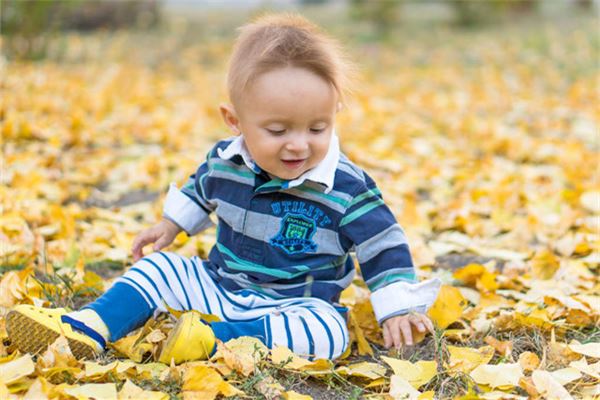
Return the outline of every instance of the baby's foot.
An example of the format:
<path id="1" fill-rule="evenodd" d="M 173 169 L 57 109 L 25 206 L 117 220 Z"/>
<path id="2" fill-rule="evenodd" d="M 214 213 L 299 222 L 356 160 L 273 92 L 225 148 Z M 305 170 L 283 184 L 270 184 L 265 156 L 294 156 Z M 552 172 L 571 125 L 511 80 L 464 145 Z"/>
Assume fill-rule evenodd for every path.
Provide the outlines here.
<path id="1" fill-rule="evenodd" d="M 173 360 L 177 364 L 188 361 L 208 359 L 214 350 L 215 346 L 215 336 L 211 327 L 202 321 L 199 313 L 192 311 L 182 315 L 173 329 L 169 334 L 159 357 L 159 361 L 168 364 Z"/>
<path id="2" fill-rule="evenodd" d="M 21 352 L 37 354 L 42 352 L 60 336 L 65 336 L 68 341 L 71 351 L 77 359 L 87 358 L 92 359 L 104 350 L 106 343 L 104 338 L 95 331 L 84 324 L 66 315 L 67 311 L 61 308 L 51 309 L 26 305 L 18 305 L 7 314 L 6 327 L 9 338 Z"/>

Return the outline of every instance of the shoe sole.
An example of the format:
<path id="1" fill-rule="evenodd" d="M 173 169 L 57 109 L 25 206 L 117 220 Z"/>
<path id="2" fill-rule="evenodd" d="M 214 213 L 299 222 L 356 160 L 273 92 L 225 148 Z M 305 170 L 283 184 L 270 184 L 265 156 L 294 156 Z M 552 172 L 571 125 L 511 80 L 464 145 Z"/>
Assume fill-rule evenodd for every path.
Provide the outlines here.
<path id="1" fill-rule="evenodd" d="M 59 333 L 26 315 L 16 311 L 12 311 L 8 313 L 6 321 L 6 327 L 8 335 L 11 340 L 21 352 L 35 354 L 39 354 L 46 350 L 48 346 L 61 336 Z M 72 353 L 76 359 L 80 359 L 85 358 L 90 360 L 96 358 L 96 353 L 91 346 L 81 341 L 67 337 L 68 344 Z"/>

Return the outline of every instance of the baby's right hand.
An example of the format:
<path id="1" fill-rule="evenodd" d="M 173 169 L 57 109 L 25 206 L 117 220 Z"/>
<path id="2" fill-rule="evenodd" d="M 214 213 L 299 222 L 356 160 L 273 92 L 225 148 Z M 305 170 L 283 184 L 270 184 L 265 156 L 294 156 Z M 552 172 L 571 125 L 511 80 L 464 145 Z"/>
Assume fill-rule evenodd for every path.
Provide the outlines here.
<path id="1" fill-rule="evenodd" d="M 174 223 L 166 219 L 162 219 L 159 223 L 152 227 L 143 231 L 137 235 L 133 242 L 132 249 L 134 260 L 135 263 L 144 256 L 143 251 L 143 247 L 154 242 L 153 251 L 158 251 L 172 243 L 175 238 L 182 230 L 181 228 Z"/>

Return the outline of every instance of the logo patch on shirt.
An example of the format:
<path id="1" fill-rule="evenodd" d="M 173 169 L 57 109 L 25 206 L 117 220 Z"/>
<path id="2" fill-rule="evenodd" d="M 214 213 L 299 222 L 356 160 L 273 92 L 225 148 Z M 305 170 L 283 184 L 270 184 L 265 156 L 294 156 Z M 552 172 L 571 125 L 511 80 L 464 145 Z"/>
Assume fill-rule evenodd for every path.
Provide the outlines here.
<path id="1" fill-rule="evenodd" d="M 318 246 L 312 239 L 316 231 L 316 223 L 300 214 L 296 214 L 286 213 L 282 219 L 280 229 L 276 236 L 270 239 L 270 244 L 281 248 L 289 254 L 309 252 L 314 252 Z"/>

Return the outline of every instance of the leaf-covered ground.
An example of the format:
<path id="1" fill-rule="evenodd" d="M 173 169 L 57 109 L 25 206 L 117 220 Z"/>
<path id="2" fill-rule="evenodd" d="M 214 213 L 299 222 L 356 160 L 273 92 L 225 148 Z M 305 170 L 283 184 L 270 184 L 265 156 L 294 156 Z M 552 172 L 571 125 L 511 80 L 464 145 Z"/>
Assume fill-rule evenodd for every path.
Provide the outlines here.
<path id="1" fill-rule="evenodd" d="M 52 43 L 54 56 L 38 63 L 5 62 L 0 66 L 2 153 L 0 239 L 0 398 L 212 398 L 216 396 L 299 399 L 394 398 L 589 398 L 600 395 L 600 280 L 600 219 L 598 73 L 599 42 L 593 21 L 581 20 L 470 32 L 437 29 L 375 43 L 354 38 L 347 45 L 364 72 L 358 93 L 338 121 L 343 150 L 373 176 L 408 235 L 420 278 L 439 277 L 445 284 L 430 314 L 438 330 L 418 344 L 398 352 L 385 350 L 363 285 L 359 280 L 343 293 L 343 302 L 352 307 L 350 325 L 353 341 L 350 354 L 335 362 L 301 360 L 282 347 L 271 351 L 247 338 L 225 343 L 211 360 L 168 367 L 153 361 L 174 321 L 167 315 L 113 344 L 109 352 L 96 360 L 75 360 L 61 339 L 37 356 L 17 353 L 6 336 L 4 317 L 13 305 L 22 303 L 76 308 L 94 299 L 131 264 L 130 245 L 137 232 L 158 220 L 168 182 L 183 183 L 215 140 L 227 136 L 216 107 L 224 98 L 224 67 L 230 44 L 229 38 L 206 35 L 190 42 L 180 30 L 158 34 L 129 32 L 58 36 Z M 213 230 L 192 238 L 179 235 L 172 249 L 185 255 L 205 254 L 214 240 Z"/>

